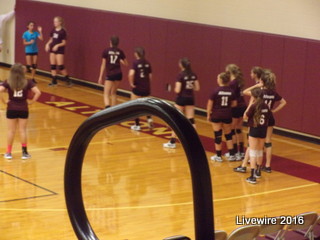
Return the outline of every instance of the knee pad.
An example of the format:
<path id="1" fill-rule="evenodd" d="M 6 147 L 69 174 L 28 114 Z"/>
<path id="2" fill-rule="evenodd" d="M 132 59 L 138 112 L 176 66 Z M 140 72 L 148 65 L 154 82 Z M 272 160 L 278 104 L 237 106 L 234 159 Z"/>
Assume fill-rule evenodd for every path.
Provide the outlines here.
<path id="1" fill-rule="evenodd" d="M 58 68 L 60 71 L 65 69 L 65 66 L 63 65 L 58 65 Z"/>
<path id="2" fill-rule="evenodd" d="M 272 143 L 271 142 L 269 143 L 265 143 L 264 146 L 266 148 L 271 148 L 272 147 Z"/>
<path id="3" fill-rule="evenodd" d="M 242 130 L 240 129 L 236 129 L 236 133 L 239 134 L 243 133 L 242 132 Z"/>
<path id="4" fill-rule="evenodd" d="M 191 124 L 195 124 L 195 119 L 193 118 L 189 118 L 191 119 L 187 119 L 189 120 Z"/>
<path id="5" fill-rule="evenodd" d="M 256 150 L 251 150 L 250 148 L 249 152 L 249 156 L 255 158 L 253 157 L 258 157 L 258 152 L 260 151 Z"/>
<path id="6" fill-rule="evenodd" d="M 51 65 L 51 70 L 56 70 L 57 69 L 57 65 Z"/>
<path id="7" fill-rule="evenodd" d="M 231 132 L 227 134 L 225 134 L 226 141 L 227 140 L 232 140 L 232 136 L 233 136 Z"/>
<path id="8" fill-rule="evenodd" d="M 235 130 L 233 128 L 231 131 L 232 136 L 236 134 Z"/>
<path id="9" fill-rule="evenodd" d="M 257 153 L 257 157 L 263 157 L 263 150 L 258 150 Z"/>
<path id="10" fill-rule="evenodd" d="M 218 130 L 220 131 L 214 131 L 215 141 L 216 144 L 221 144 L 222 140 L 222 130 Z"/>
<path id="11" fill-rule="evenodd" d="M 32 69 L 37 69 L 37 64 L 32 64 Z"/>

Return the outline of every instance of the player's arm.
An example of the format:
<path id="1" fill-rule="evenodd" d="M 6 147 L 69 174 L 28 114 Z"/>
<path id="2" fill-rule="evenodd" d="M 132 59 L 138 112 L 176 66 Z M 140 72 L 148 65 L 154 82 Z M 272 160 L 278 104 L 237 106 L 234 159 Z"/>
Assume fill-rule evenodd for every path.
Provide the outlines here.
<path id="1" fill-rule="evenodd" d="M 135 88 L 134 81 L 135 70 L 134 69 L 130 69 L 129 71 L 128 78 L 129 83 L 132 88 Z"/>
<path id="2" fill-rule="evenodd" d="M 62 41 L 62 42 L 58 44 L 55 45 L 52 50 L 55 51 L 59 50 L 57 49 L 64 46 L 66 46 L 67 42 L 65 39 L 63 40 Z"/>
<path id="3" fill-rule="evenodd" d="M 263 83 L 259 83 L 257 84 L 252 86 L 248 88 L 243 91 L 243 94 L 247 96 L 251 96 L 251 90 L 257 88 L 261 88 L 263 85 Z"/>
<path id="4" fill-rule="evenodd" d="M 49 52 L 50 48 L 50 44 L 51 44 L 53 40 L 51 36 L 50 38 L 46 44 L 45 47 L 46 52 Z"/>
<path id="5" fill-rule="evenodd" d="M 4 86 L 0 86 L 0 94 L 1 92 L 0 96 L 0 100 L 2 103 L 7 104 L 7 103 L 4 99 L 2 93 L 6 91 L 6 88 Z"/>
<path id="6" fill-rule="evenodd" d="M 194 83 L 194 91 L 199 91 L 200 89 L 200 84 L 198 80 L 197 79 Z"/>
<path id="7" fill-rule="evenodd" d="M 149 80 L 152 81 L 153 77 L 152 73 L 149 73 Z"/>
<path id="8" fill-rule="evenodd" d="M 275 113 L 282 109 L 287 103 L 285 99 L 283 97 L 280 101 L 279 105 L 274 109 L 270 111 L 272 111 L 272 113 Z"/>
<path id="9" fill-rule="evenodd" d="M 120 61 L 122 65 L 127 66 L 128 66 L 128 62 L 127 59 L 121 59 Z"/>
<path id="10" fill-rule="evenodd" d="M 30 105 L 37 101 L 41 94 L 41 92 L 37 86 L 33 86 L 35 87 L 31 88 L 31 90 L 34 94 L 33 98 L 29 101 L 28 102 L 29 106 Z"/>
<path id="11" fill-rule="evenodd" d="M 233 108 L 237 106 L 237 100 L 233 100 L 231 103 L 231 107 Z"/>
<path id="12" fill-rule="evenodd" d="M 106 66 L 106 59 L 104 58 L 102 58 L 102 62 L 101 64 L 99 77 L 98 82 L 98 84 L 102 84 L 103 82 L 103 78 Z"/>
<path id="13" fill-rule="evenodd" d="M 181 82 L 177 82 L 176 81 L 175 86 L 174 92 L 178 94 L 181 92 L 181 86 L 182 86 Z"/>
<path id="14" fill-rule="evenodd" d="M 213 100 L 209 99 L 207 105 L 207 119 L 209 122 L 211 115 L 211 113 L 214 102 Z"/>
<path id="15" fill-rule="evenodd" d="M 39 33 L 38 38 L 39 40 L 43 41 L 42 27 L 40 26 L 39 25 L 37 29 Z"/>
<path id="16" fill-rule="evenodd" d="M 26 45 L 32 45 L 34 42 L 34 40 L 32 39 L 28 42 L 24 37 L 23 40 L 23 44 Z"/>

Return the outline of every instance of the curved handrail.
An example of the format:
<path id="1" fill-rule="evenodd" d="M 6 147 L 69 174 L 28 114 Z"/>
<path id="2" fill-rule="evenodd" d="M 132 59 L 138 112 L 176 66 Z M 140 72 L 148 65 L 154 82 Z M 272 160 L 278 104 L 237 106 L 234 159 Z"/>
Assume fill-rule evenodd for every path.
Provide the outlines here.
<path id="1" fill-rule="evenodd" d="M 67 208 L 70 220 L 78 239 L 85 240 L 94 240 L 98 239 L 91 226 L 88 220 L 84 206 L 81 185 L 81 176 L 83 161 L 88 145 L 95 134 L 100 130 L 106 127 L 131 119 L 144 115 L 153 115 L 158 117 L 165 121 L 175 132 L 181 142 L 187 156 L 191 174 L 192 182 L 194 209 L 194 216 L 195 234 L 196 240 L 214 240 L 213 202 L 210 172 L 205 152 L 198 135 L 193 127 L 185 116 L 169 104 L 164 101 L 153 98 L 144 98 L 124 103 L 104 110 L 93 115 L 83 122 L 74 135 L 71 141 L 66 160 L 64 182 L 65 180 L 65 195 Z"/>

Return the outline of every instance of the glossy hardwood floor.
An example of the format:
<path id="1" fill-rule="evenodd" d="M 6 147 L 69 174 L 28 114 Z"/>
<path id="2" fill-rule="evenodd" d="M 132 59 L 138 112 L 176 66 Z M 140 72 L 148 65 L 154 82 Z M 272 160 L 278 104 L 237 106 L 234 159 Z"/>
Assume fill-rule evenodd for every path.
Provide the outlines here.
<path id="1" fill-rule="evenodd" d="M 127 122 L 119 126 L 113 126 L 99 132 L 92 141 L 87 152 L 83 169 L 83 193 L 88 216 L 93 227 L 100 239 L 119 240 L 125 239 L 136 240 L 144 239 L 155 240 L 174 235 L 186 235 L 194 239 L 193 212 L 191 185 L 187 161 L 181 146 L 174 150 L 163 150 L 162 145 L 166 140 L 159 135 L 142 132 L 133 132 L 125 126 L 131 125 Z M 25 161 L 21 159 L 19 135 L 15 139 L 12 162 L 0 158 L 0 240 L 15 239 L 33 239 L 50 240 L 76 239 L 70 224 L 65 205 L 63 184 L 64 166 L 68 145 L 76 129 L 86 118 L 86 109 L 102 108 L 102 92 L 79 86 L 68 88 L 61 86 L 54 88 L 47 87 L 48 79 L 38 76 L 39 87 L 48 97 L 48 101 L 39 102 L 31 106 L 29 126 L 29 150 L 32 155 L 32 159 Z M 213 182 L 215 221 L 215 229 L 230 232 L 237 227 L 235 219 L 237 215 L 251 217 L 293 215 L 308 211 L 320 212 L 320 184 L 276 171 L 270 174 L 264 174 L 258 185 L 250 185 L 244 181 L 248 174 L 233 173 L 232 168 L 238 166 L 238 162 L 209 162 Z M 320 146 L 284 137 L 274 136 L 274 154 L 283 157 L 320 167 Z M 0 122 L 0 151 L 4 154 L 6 145 L 6 130 L 5 107 L 2 103 Z M 197 117 L 198 134 L 212 138 L 212 127 L 201 117 Z M 2 69 L 0 79 L 4 79 L 7 73 L 7 69 Z M 80 103 L 75 107 L 70 105 L 70 100 Z M 119 97 L 119 103 L 128 100 Z M 209 158 L 213 153 L 207 152 Z"/>

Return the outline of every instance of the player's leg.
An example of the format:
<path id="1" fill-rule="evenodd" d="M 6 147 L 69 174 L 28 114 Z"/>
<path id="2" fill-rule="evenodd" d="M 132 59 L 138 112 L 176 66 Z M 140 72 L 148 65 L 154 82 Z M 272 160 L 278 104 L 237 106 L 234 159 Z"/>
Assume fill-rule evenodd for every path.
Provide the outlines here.
<path id="1" fill-rule="evenodd" d="M 233 137 L 232 134 L 231 130 L 232 128 L 232 123 L 223 123 L 222 125 L 223 131 L 225 135 L 226 142 L 229 153 L 228 158 L 229 161 L 235 161 L 236 159 L 235 154 L 236 152 L 234 151 L 232 137 Z"/>
<path id="2" fill-rule="evenodd" d="M 51 52 L 49 56 L 51 68 L 51 74 L 52 80 L 50 84 L 48 85 L 51 86 L 56 86 L 57 84 L 57 65 L 56 54 L 52 53 Z"/>
<path id="3" fill-rule="evenodd" d="M 105 108 L 109 108 L 111 105 L 110 97 L 111 95 L 111 90 L 113 86 L 113 81 L 107 80 L 105 80 L 104 87 L 104 100 Z"/>
<path id="4" fill-rule="evenodd" d="M 238 159 L 236 160 L 240 160 L 243 159 L 245 154 L 244 151 L 244 138 L 242 130 L 243 128 L 243 117 L 239 117 L 241 118 L 238 118 L 236 123 L 236 127 L 235 132 L 236 130 L 236 136 L 238 144 L 238 153 L 237 155 Z"/>
<path id="5" fill-rule="evenodd" d="M 135 125 L 132 125 L 131 128 L 132 130 L 139 131 L 141 130 L 140 122 L 140 118 L 136 118 L 135 121 Z M 141 98 L 141 97 L 137 95 L 132 92 L 131 95 L 131 100 L 135 100 L 139 98 Z"/>
<path id="6" fill-rule="evenodd" d="M 62 75 L 63 75 L 66 82 L 67 86 L 71 87 L 72 86 L 72 82 L 68 75 L 68 73 L 66 68 L 64 64 L 64 54 L 56 54 L 57 66 L 58 69 Z"/>
<path id="7" fill-rule="evenodd" d="M 22 159 L 29 159 L 31 157 L 28 152 L 27 149 L 27 127 L 28 119 L 26 118 L 22 119 L 21 117 L 18 121 L 19 128 L 20 138 L 22 149 Z"/>
<path id="8" fill-rule="evenodd" d="M 222 162 L 222 145 L 221 147 L 222 139 L 222 122 L 212 122 L 212 126 L 214 133 L 215 143 L 215 147 L 216 155 L 212 156 L 211 159 L 211 160 L 215 161 Z"/>
<path id="9" fill-rule="evenodd" d="M 269 126 L 267 129 L 267 133 L 264 146 L 265 147 L 266 157 L 266 166 L 261 169 L 266 172 L 271 173 L 271 169 L 272 151 L 272 142 L 273 126 Z"/>
<path id="10" fill-rule="evenodd" d="M 18 123 L 18 119 L 16 118 L 12 118 L 9 116 L 10 118 L 7 118 L 7 148 L 6 152 L 4 156 L 7 159 L 12 159 L 12 147 L 16 131 L 16 130 Z M 8 117 L 8 113 L 7 112 L 7 117 Z"/>
<path id="11" fill-rule="evenodd" d="M 111 106 L 113 106 L 117 104 L 117 90 L 120 84 L 120 81 L 117 80 L 113 82 L 110 93 L 111 102 Z"/>
<path id="12" fill-rule="evenodd" d="M 38 55 L 32 55 L 31 57 L 31 61 L 32 65 L 31 66 L 32 68 L 31 73 L 32 81 L 36 83 L 35 79 L 35 75 L 37 67 Z"/>
<path id="13" fill-rule="evenodd" d="M 31 73 L 32 71 L 32 56 L 30 55 L 26 55 L 26 68 L 28 73 Z"/>
<path id="14" fill-rule="evenodd" d="M 257 166 L 257 162 L 259 153 L 259 143 L 257 138 L 249 136 L 249 142 L 250 148 L 249 152 L 250 160 L 251 176 L 246 179 L 247 182 L 255 184 L 256 183 L 256 179 L 255 174 Z"/>
<path id="15" fill-rule="evenodd" d="M 258 148 L 257 157 L 257 166 L 255 174 L 256 178 L 260 178 L 261 176 L 261 170 L 263 158 L 263 148 L 265 140 L 264 138 L 257 138 L 257 145 L 258 143 L 257 148 Z"/>
<path id="16" fill-rule="evenodd" d="M 237 118 L 233 117 L 232 120 L 231 128 L 232 140 L 234 152 L 238 153 L 236 152 L 238 151 L 237 144 L 236 128 L 237 124 Z M 229 155 L 230 154 L 226 154 L 227 158 Z M 234 109 L 233 111 L 235 111 Z"/>
<path id="17" fill-rule="evenodd" d="M 163 144 L 163 147 L 166 148 L 172 148 L 172 149 L 176 148 L 176 144 L 177 138 L 175 133 L 174 132 L 173 130 L 172 133 L 170 140 L 169 141 L 169 142 Z M 180 112 L 184 113 L 185 109 L 185 108 L 186 107 L 175 104 L 175 106 Z"/>
<path id="18" fill-rule="evenodd" d="M 185 106 L 185 115 L 190 122 L 193 126 L 195 128 L 196 128 L 195 117 L 194 119 L 195 115 L 195 106 L 193 105 L 189 105 Z"/>

